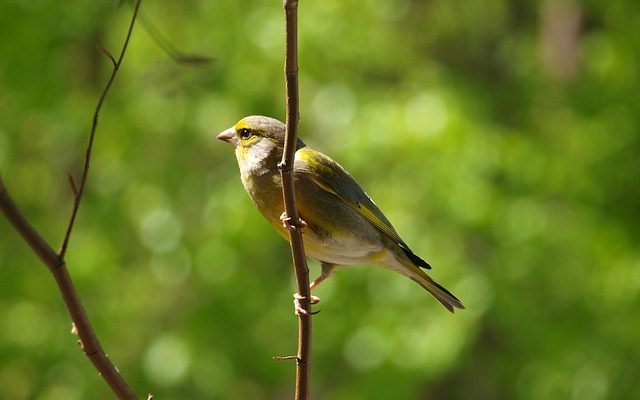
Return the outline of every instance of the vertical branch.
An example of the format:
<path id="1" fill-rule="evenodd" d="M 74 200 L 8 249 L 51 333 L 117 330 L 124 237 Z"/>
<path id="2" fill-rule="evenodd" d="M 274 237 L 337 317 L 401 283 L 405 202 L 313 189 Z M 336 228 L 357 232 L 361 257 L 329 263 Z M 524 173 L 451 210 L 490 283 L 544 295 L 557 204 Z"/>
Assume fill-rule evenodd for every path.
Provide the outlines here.
<path id="1" fill-rule="evenodd" d="M 285 147 L 282 159 L 279 165 L 282 179 L 283 193 L 286 214 L 289 219 L 289 234 L 298 292 L 300 296 L 300 304 L 305 313 L 298 313 L 298 343 L 296 371 L 295 400 L 302 400 L 307 399 L 309 394 L 309 378 L 311 347 L 311 319 L 310 302 L 309 273 L 304 251 L 302 235 L 302 226 L 296 207 L 293 174 L 293 166 L 296 147 L 299 112 L 297 42 L 297 16 L 298 0 L 284 0 L 286 40 L 285 69 L 286 103 L 286 126 Z"/>

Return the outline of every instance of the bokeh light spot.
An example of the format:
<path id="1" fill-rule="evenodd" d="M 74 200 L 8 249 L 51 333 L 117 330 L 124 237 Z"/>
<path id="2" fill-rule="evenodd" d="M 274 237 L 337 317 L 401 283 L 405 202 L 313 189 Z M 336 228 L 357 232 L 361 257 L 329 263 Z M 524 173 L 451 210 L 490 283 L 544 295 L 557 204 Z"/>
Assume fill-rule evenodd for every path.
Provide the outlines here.
<path id="1" fill-rule="evenodd" d="M 144 359 L 144 368 L 145 372 L 150 379 L 156 383 L 167 386 L 177 383 L 184 379 L 188 371 L 191 360 L 190 352 L 186 343 L 180 338 L 174 335 L 166 334 L 156 339 L 147 350 Z"/>
<path id="2" fill-rule="evenodd" d="M 12 305 L 8 310 L 5 317 L 4 332 L 10 340 L 25 347 L 36 346 L 40 344 L 45 340 L 49 333 L 50 328 L 49 321 L 47 314 L 30 302 L 20 302 Z"/>
<path id="3" fill-rule="evenodd" d="M 140 223 L 139 230 L 140 237 L 144 245 L 151 250 L 158 253 L 163 253 L 170 252 L 178 246 L 182 235 L 182 225 L 169 208 L 158 208 L 150 211 L 145 214 Z"/>
<path id="4" fill-rule="evenodd" d="M 417 134 L 428 136 L 434 136 L 443 133 L 447 126 L 449 118 L 447 108 L 443 98 L 438 93 L 426 91 L 415 96 L 408 101 L 405 108 L 405 116 L 408 129 Z"/>
<path id="5" fill-rule="evenodd" d="M 198 275 L 212 283 L 223 282 L 229 279 L 235 272 L 237 268 L 237 257 L 234 248 L 222 242 L 212 240 L 203 244 L 198 248 L 195 261 Z"/>
<path id="6" fill-rule="evenodd" d="M 313 116 L 317 123 L 328 132 L 330 132 L 347 125 L 353 118 L 356 111 L 357 103 L 356 98 L 351 88 L 345 84 L 341 83 L 335 83 L 324 87 L 317 94 L 313 101 Z"/>
<path id="7" fill-rule="evenodd" d="M 154 276 L 159 282 L 168 285 L 178 285 L 183 283 L 191 274 L 191 266 L 192 264 L 190 251 L 183 246 L 178 246 L 177 248 L 167 253 L 159 254 L 155 254 L 151 260 L 151 269 Z"/>
<path id="8" fill-rule="evenodd" d="M 586 364 L 577 370 L 574 379 L 572 390 L 572 398 L 576 400 L 600 400 L 606 398 L 608 392 L 609 380 L 602 369 L 592 364 Z"/>
<path id="9" fill-rule="evenodd" d="M 370 328 L 363 328 L 356 331 L 347 341 L 344 348 L 344 356 L 349 363 L 356 368 L 366 370 L 374 368 L 380 365 L 384 360 L 386 356 L 386 343 L 384 338 L 376 331 Z"/>

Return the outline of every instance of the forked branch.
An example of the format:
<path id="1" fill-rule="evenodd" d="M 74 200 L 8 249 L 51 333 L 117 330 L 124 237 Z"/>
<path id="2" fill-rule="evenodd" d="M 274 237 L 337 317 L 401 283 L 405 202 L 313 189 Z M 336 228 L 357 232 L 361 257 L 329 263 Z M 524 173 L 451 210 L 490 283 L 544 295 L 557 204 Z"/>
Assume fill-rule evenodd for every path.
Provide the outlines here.
<path id="1" fill-rule="evenodd" d="M 86 149 L 82 174 L 80 178 L 80 184 L 76 185 L 75 180 L 70 175 L 69 179 L 74 195 L 74 203 L 72 211 L 62 244 L 59 253 L 60 257 L 64 258 L 76 219 L 87 181 L 95 136 L 98 124 L 99 115 L 105 100 L 122 64 L 138 14 L 141 0 L 135 2 L 133 13 L 121 51 L 117 60 L 113 56 L 110 52 L 100 45 L 97 45 L 98 50 L 110 60 L 112 64 L 112 71 L 96 105 L 93 116 L 91 129 L 88 144 Z"/>
<path id="2" fill-rule="evenodd" d="M 0 210 L 11 224 L 48 268 L 55 280 L 73 322 L 73 333 L 77 334 L 83 351 L 118 398 L 124 400 L 132 400 L 137 399 L 135 393 L 122 376 L 101 347 L 67 269 L 64 258 L 86 184 L 99 113 L 118 72 L 123 60 L 139 10 L 140 0 L 137 0 L 122 49 L 117 60 L 107 51 L 99 45 L 98 49 L 111 60 L 113 67 L 112 72 L 100 97 L 93 115 L 92 126 L 86 151 L 83 171 L 79 184 L 69 175 L 69 180 L 74 196 L 74 204 L 73 209 L 60 251 L 56 253 L 51 246 L 30 223 L 12 199 L 0 175 Z"/>

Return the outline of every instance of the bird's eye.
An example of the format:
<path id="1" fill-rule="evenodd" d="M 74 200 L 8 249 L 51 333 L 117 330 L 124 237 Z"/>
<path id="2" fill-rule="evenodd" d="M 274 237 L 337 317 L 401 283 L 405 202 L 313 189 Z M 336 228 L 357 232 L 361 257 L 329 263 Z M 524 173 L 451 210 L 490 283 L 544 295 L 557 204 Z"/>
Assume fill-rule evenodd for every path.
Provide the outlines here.
<path id="1" fill-rule="evenodd" d="M 250 129 L 246 128 L 241 128 L 238 132 L 241 139 L 247 139 L 251 136 L 251 132 Z"/>

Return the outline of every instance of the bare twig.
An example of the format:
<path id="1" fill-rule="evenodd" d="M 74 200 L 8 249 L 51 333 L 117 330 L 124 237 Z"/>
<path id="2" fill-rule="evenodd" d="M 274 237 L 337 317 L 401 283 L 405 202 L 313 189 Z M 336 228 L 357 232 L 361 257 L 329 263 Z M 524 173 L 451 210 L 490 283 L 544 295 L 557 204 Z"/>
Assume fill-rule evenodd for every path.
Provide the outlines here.
<path id="1" fill-rule="evenodd" d="M 18 208 L 10 196 L 0 175 L 0 210 L 17 231 L 51 272 L 58 286 L 73 323 L 74 328 L 78 335 L 84 352 L 94 365 L 102 377 L 110 386 L 119 399 L 126 400 L 136 399 L 136 395 L 104 352 L 97 338 L 71 279 L 63 258 L 56 253 L 53 249 L 29 222 Z"/>
<path id="2" fill-rule="evenodd" d="M 181 51 L 166 38 L 152 20 L 152 19 L 148 17 L 144 10 L 140 10 L 139 15 L 143 27 L 160 48 L 170 56 L 176 63 L 185 65 L 198 66 L 207 66 L 213 63 L 215 59 L 207 56 L 195 54 L 188 54 Z"/>
<path id="3" fill-rule="evenodd" d="M 298 356 L 296 355 L 292 355 L 288 356 L 274 356 L 273 359 L 277 361 L 292 360 L 298 360 Z"/>
<path id="4" fill-rule="evenodd" d="M 101 54 L 102 54 L 110 60 L 114 68 L 116 67 L 117 63 L 117 62 L 112 54 L 105 48 L 100 44 L 98 43 L 96 43 L 96 47 Z"/>
<path id="5" fill-rule="evenodd" d="M 282 179 L 283 195 L 286 213 L 289 219 L 289 235 L 301 308 L 307 312 L 298 314 L 298 348 L 296 358 L 296 375 L 295 400 L 307 400 L 309 395 L 309 379 L 311 348 L 311 336 L 312 332 L 310 303 L 309 272 L 305 256 L 302 235 L 302 225 L 296 208 L 293 175 L 293 165 L 296 148 L 299 113 L 297 43 L 297 16 L 298 0 L 284 0 L 286 32 L 285 76 L 286 96 L 286 128 L 285 147 L 281 161 L 279 165 Z"/>
<path id="6" fill-rule="evenodd" d="M 74 196 L 77 196 L 78 194 L 78 189 L 74 179 L 72 175 L 70 173 L 68 176 L 69 183 L 73 192 Z"/>
<path id="7" fill-rule="evenodd" d="M 92 125 L 89 137 L 89 141 L 85 153 L 85 157 L 82 175 L 81 174 L 80 183 L 74 195 L 74 203 L 72 212 L 62 244 L 59 252 L 61 259 L 65 256 L 70 238 L 84 192 L 89 171 L 92 151 L 98 122 L 99 114 L 108 93 L 116 77 L 121 65 L 129 43 L 132 32 L 139 10 L 141 0 L 137 0 L 135 4 L 133 13 L 124 42 L 117 61 L 113 57 L 110 52 L 105 49 L 101 46 L 97 45 L 100 52 L 110 59 L 113 65 L 111 74 L 96 106 L 93 116 Z"/>
<path id="8" fill-rule="evenodd" d="M 123 60 L 139 10 L 140 0 L 137 0 L 124 43 L 117 62 L 107 50 L 100 46 L 97 48 L 112 61 L 113 70 L 96 106 L 88 144 L 85 155 L 84 167 L 79 186 L 73 177 L 69 174 L 69 182 L 74 194 L 74 204 L 73 209 L 60 251 L 56 253 L 53 249 L 30 223 L 16 205 L 9 194 L 0 175 L 0 210 L 41 260 L 48 268 L 55 280 L 73 322 L 72 332 L 79 336 L 81 346 L 83 351 L 118 398 L 124 400 L 135 400 L 136 396 L 132 389 L 120 374 L 116 367 L 109 359 L 101 346 L 71 279 L 64 259 L 79 207 L 84 191 L 89 170 L 90 161 L 100 110 L 113 83 Z"/>

